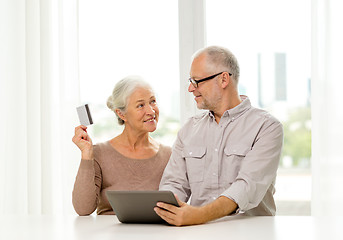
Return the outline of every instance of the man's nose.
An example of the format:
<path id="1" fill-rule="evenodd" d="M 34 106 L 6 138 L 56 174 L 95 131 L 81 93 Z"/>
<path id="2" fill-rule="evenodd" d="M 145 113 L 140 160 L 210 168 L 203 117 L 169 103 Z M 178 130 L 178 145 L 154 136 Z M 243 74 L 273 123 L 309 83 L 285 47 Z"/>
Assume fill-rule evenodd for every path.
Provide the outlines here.
<path id="1" fill-rule="evenodd" d="M 193 92 L 196 88 L 194 87 L 192 83 L 189 83 L 188 90 L 189 92 Z"/>

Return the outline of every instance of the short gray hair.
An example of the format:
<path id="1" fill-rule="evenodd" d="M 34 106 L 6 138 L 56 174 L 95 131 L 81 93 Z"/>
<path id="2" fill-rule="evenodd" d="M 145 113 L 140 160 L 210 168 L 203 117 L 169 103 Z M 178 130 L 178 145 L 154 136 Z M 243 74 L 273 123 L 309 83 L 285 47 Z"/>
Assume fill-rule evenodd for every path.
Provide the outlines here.
<path id="1" fill-rule="evenodd" d="M 150 85 L 146 82 L 141 78 L 143 77 L 131 75 L 133 76 L 128 76 L 118 82 L 115 86 L 113 90 L 112 95 L 108 97 L 107 103 L 107 107 L 113 111 L 116 115 L 118 120 L 119 125 L 123 125 L 125 123 L 118 115 L 115 110 L 118 109 L 123 113 L 125 113 L 127 109 L 128 101 L 129 98 L 136 89 L 140 87 L 152 89 Z"/>
<path id="2" fill-rule="evenodd" d="M 238 83 L 240 74 L 240 70 L 238 62 L 236 58 L 232 52 L 226 48 L 219 46 L 210 46 L 205 48 L 204 48 L 197 51 L 193 56 L 193 60 L 198 57 L 204 53 L 208 58 L 207 60 L 209 61 L 210 67 L 214 67 L 223 70 L 222 68 L 224 68 L 224 70 L 228 71 L 232 74 L 232 78 L 235 80 L 236 86 Z"/>

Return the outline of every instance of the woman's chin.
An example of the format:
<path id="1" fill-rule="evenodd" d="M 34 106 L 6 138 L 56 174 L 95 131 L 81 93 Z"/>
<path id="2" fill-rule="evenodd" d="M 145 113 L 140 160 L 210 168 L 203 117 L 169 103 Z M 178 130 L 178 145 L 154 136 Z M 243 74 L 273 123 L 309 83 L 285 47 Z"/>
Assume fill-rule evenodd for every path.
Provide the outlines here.
<path id="1" fill-rule="evenodd" d="M 149 128 L 148 127 L 147 132 L 153 132 L 158 128 L 154 127 L 156 128 Z"/>
<path id="2" fill-rule="evenodd" d="M 146 122 L 145 124 L 145 128 L 146 128 L 148 132 L 154 132 L 157 128 L 157 122 L 155 121 L 151 121 L 153 122 Z"/>

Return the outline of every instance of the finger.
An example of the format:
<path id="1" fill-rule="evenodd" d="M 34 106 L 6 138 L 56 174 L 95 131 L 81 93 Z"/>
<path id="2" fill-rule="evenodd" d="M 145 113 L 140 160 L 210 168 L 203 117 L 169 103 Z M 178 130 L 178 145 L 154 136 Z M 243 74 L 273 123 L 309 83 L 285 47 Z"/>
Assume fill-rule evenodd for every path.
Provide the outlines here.
<path id="1" fill-rule="evenodd" d="M 92 143 L 91 139 L 87 133 L 82 130 L 78 132 L 77 135 L 74 136 L 73 141 L 75 144 L 79 146 L 80 143 L 85 144 L 92 144 Z"/>
<path id="2" fill-rule="evenodd" d="M 182 201 L 176 196 L 178 195 L 174 194 L 177 201 L 180 207 L 186 203 Z"/>
<path id="3" fill-rule="evenodd" d="M 88 138 L 88 134 L 86 130 L 88 128 L 86 126 L 80 125 L 77 130 L 77 134 L 83 134 L 82 137 L 85 137 L 85 133 Z"/>
<path id="4" fill-rule="evenodd" d="M 78 130 L 77 137 L 79 139 L 85 139 L 85 141 L 88 137 L 88 135 L 85 131 L 81 130 L 79 132 Z"/>
<path id="5" fill-rule="evenodd" d="M 81 130 L 82 131 L 86 131 L 87 133 L 87 126 L 82 125 L 78 125 L 80 126 L 75 127 L 75 134 Z"/>
<path id="6" fill-rule="evenodd" d="M 75 128 L 75 136 L 77 136 L 82 132 L 84 132 L 84 130 L 79 126 Z"/>
<path id="7" fill-rule="evenodd" d="M 179 208 L 173 205 L 161 202 L 158 202 L 156 205 L 161 208 L 166 210 L 174 214 L 176 214 L 176 213 L 178 209 Z"/>
<path id="8" fill-rule="evenodd" d="M 159 215 L 163 220 L 172 225 L 173 225 L 173 220 L 169 219 L 164 216 L 161 216 Z"/>
<path id="9" fill-rule="evenodd" d="M 80 124 L 80 128 L 84 130 L 86 133 L 87 131 L 87 126 L 81 125 Z"/>
<path id="10" fill-rule="evenodd" d="M 173 224 L 175 215 L 169 212 L 158 207 L 155 207 L 154 210 L 156 213 L 158 215 L 164 220 L 170 224 Z"/>
<path id="11" fill-rule="evenodd" d="M 89 140 L 85 138 L 81 138 L 79 141 L 79 142 L 84 144 L 82 145 L 85 147 L 90 147 L 92 145 L 90 140 Z"/>

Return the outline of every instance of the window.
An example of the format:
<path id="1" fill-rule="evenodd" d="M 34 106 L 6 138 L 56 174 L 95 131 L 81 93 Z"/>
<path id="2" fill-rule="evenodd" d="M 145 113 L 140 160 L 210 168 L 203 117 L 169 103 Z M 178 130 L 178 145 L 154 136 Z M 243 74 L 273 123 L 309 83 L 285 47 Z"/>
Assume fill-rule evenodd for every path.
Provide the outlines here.
<path id="1" fill-rule="evenodd" d="M 179 127 L 179 80 L 178 69 L 179 63 L 178 52 L 178 9 L 177 1 L 166 1 L 150 0 L 146 1 L 134 0 L 120 1 L 104 0 L 96 1 L 84 0 L 79 2 L 79 25 L 80 63 L 81 101 L 90 105 L 95 124 L 89 129 L 94 143 L 108 140 L 120 133 L 122 129 L 118 124 L 114 113 L 106 107 L 106 102 L 117 82 L 128 75 L 140 75 L 151 84 L 156 93 L 160 109 L 160 117 L 158 128 L 152 135 L 159 141 L 168 145 L 172 145 Z"/>
<path id="2" fill-rule="evenodd" d="M 281 121 L 284 126 L 284 147 L 276 185 L 277 191 L 275 197 L 277 201 L 278 209 L 277 214 L 310 215 L 311 183 L 310 165 L 311 151 L 311 122 L 310 99 L 311 91 L 310 87 L 311 61 L 311 1 L 262 0 L 258 1 L 250 0 L 235 1 L 219 0 L 206 1 L 207 45 L 221 45 L 227 47 L 236 55 L 241 67 L 241 74 L 239 90 L 241 94 L 248 95 L 254 106 L 266 109 Z"/>
<path id="3" fill-rule="evenodd" d="M 115 116 L 106 106 L 106 101 L 116 82 L 128 75 L 134 74 L 141 75 L 152 84 L 157 94 L 160 108 L 160 122 L 153 136 L 162 143 L 172 146 L 180 125 L 189 114 L 193 115 L 194 101 L 186 90 L 188 71 L 185 66 L 190 63 L 190 55 L 204 45 L 221 45 L 229 48 L 237 56 L 241 69 L 241 74 L 239 90 L 241 94 L 248 95 L 253 105 L 267 110 L 283 122 L 285 134 L 283 153 L 278 174 L 276 198 L 278 207 L 278 214 L 310 215 L 311 183 L 311 113 L 310 109 L 311 29 L 311 1 L 263 0 L 259 1 L 249 0 L 236 1 L 230 0 L 210 0 L 204 6 L 207 17 L 203 18 L 203 1 L 178 1 L 138 0 L 118 1 L 104 0 L 96 1 L 84 0 L 79 2 L 80 60 L 81 101 L 90 104 L 95 124 L 90 130 L 93 142 L 105 141 L 120 133 L 122 129 L 117 123 Z M 183 68 L 179 78 L 179 52 Z M 182 117 L 179 108 L 180 98 L 184 104 L 181 109 Z M 204 18 L 206 26 L 203 26 Z"/>

